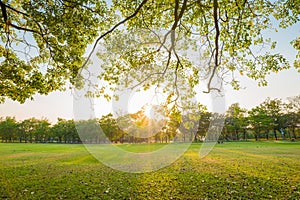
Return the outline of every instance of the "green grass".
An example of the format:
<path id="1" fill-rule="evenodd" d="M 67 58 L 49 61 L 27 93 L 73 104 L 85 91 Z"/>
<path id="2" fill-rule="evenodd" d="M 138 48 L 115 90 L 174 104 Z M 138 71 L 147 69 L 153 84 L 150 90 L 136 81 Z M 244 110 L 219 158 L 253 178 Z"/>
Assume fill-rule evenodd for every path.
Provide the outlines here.
<path id="1" fill-rule="evenodd" d="M 169 166 L 154 172 L 139 174 L 126 173 L 114 170 L 102 164 L 87 152 L 83 145 L 57 144 L 10 144 L 0 143 L 0 198 L 9 199 L 300 199 L 300 142 L 229 142 L 222 144 L 217 144 L 211 153 L 201 160 L 198 155 L 201 144 L 193 144 L 187 152 L 179 159 Z M 144 145 L 138 144 L 136 145 L 120 145 L 120 147 L 133 152 L 142 152 L 151 151 L 161 148 L 161 144 Z"/>

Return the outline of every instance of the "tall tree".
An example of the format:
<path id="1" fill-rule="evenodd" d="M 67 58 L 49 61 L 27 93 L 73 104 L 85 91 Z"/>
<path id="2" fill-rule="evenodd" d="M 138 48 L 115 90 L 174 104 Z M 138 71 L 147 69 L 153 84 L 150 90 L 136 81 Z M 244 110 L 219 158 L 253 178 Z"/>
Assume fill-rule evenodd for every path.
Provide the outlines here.
<path id="1" fill-rule="evenodd" d="M 118 120 L 114 119 L 112 114 L 107 114 L 109 115 L 101 116 L 103 117 L 99 120 L 101 129 L 102 129 L 103 133 L 109 140 L 113 142 L 122 141 L 122 140 L 124 137 L 124 132 L 120 130 L 119 125 L 118 127 L 117 121 Z M 127 123 L 125 124 L 131 124 L 129 123 L 125 122 Z"/>
<path id="2" fill-rule="evenodd" d="M 296 134 L 296 130 L 297 126 L 299 129 L 300 121 L 300 95 L 299 95 L 297 96 L 296 96 L 288 98 L 289 103 L 288 101 L 287 108 L 288 112 L 285 117 L 286 117 L 287 121 L 287 126 L 292 133 L 293 134 L 293 138 L 297 138 Z"/>
<path id="3" fill-rule="evenodd" d="M 249 121 L 251 128 L 254 132 L 255 139 L 258 140 L 259 140 L 261 133 L 263 133 L 266 135 L 266 139 L 269 139 L 269 135 L 268 133 L 270 125 L 273 121 L 267 114 L 266 110 L 259 106 L 257 106 L 249 111 L 248 110 L 249 117 Z"/>
<path id="4" fill-rule="evenodd" d="M 37 133 L 36 130 L 39 123 L 39 120 L 33 117 L 32 118 L 26 119 L 21 122 L 20 126 L 20 130 L 21 138 L 20 140 L 25 140 L 25 143 L 29 142 L 32 143 L 36 133 Z"/>
<path id="5" fill-rule="evenodd" d="M 78 135 L 76 129 L 74 120 L 68 120 L 60 118 L 58 118 L 58 121 L 51 129 L 52 138 L 56 140 L 56 141 L 60 143 L 62 142 L 67 143 L 67 142 L 72 143 L 74 143 L 76 139 L 77 141 L 78 139 Z"/>
<path id="6" fill-rule="evenodd" d="M 0 136 L 3 142 L 4 141 L 9 142 L 13 142 L 18 136 L 18 125 L 19 125 L 15 118 L 9 117 L 5 117 L 7 118 L 0 118 Z"/>
<path id="7" fill-rule="evenodd" d="M 226 121 L 226 127 L 229 131 L 233 131 L 235 136 L 235 140 L 239 140 L 239 134 L 240 130 L 245 128 L 245 121 L 242 119 L 244 119 L 246 110 L 240 107 L 238 103 L 233 103 L 228 109 L 226 113 L 226 118 L 225 123 Z"/>
<path id="8" fill-rule="evenodd" d="M 277 132 L 282 132 L 280 131 L 284 128 L 283 125 L 283 121 L 280 121 L 281 117 L 281 116 L 283 113 L 285 105 L 284 104 L 281 99 L 273 99 L 267 98 L 264 102 L 260 104 L 260 107 L 265 111 L 267 115 L 272 121 L 269 125 L 269 129 L 274 131 L 273 132 L 276 140 L 278 139 Z"/>
<path id="9" fill-rule="evenodd" d="M 197 138 L 200 140 L 204 140 L 206 134 L 207 134 L 209 127 L 211 121 L 212 113 L 211 113 L 207 111 L 206 112 L 202 112 L 200 113 L 199 126 L 198 124 Z M 195 141 L 197 140 L 196 138 Z"/>
<path id="10" fill-rule="evenodd" d="M 82 142 L 85 143 L 97 143 L 104 142 L 105 140 L 104 135 L 101 133 L 100 128 L 99 121 L 98 123 L 97 119 L 91 119 L 87 120 L 84 120 L 78 121 L 74 124 L 76 124 L 76 129 L 78 132 L 78 136 L 77 136 L 73 139 L 77 138 L 78 141 L 80 139 L 77 137 L 79 136 Z"/>
<path id="11" fill-rule="evenodd" d="M 51 125 L 49 121 L 46 119 L 39 119 L 37 122 L 36 127 L 35 125 L 35 130 L 34 134 L 35 138 L 35 142 L 46 142 L 48 140 L 50 132 L 50 125 Z"/>

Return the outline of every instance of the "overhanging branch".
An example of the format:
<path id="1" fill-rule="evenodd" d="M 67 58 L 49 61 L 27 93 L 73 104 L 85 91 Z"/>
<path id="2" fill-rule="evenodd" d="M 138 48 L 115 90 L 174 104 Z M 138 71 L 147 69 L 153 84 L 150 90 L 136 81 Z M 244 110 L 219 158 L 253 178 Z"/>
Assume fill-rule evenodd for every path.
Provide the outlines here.
<path id="1" fill-rule="evenodd" d="M 121 25 L 123 24 L 137 15 L 141 9 L 147 2 L 149 0 L 143 0 L 142 2 L 135 11 L 135 12 L 118 23 L 114 26 L 108 31 L 103 34 L 97 38 L 93 47 L 85 61 L 82 65 L 81 68 L 81 70 L 86 66 L 88 62 L 95 50 L 97 46 L 99 41 L 106 36 L 111 33 L 117 28 Z"/>
<path id="2" fill-rule="evenodd" d="M 208 93 L 212 90 L 218 90 L 216 91 L 220 92 L 220 89 L 211 87 L 212 81 L 215 75 L 216 71 L 219 66 L 219 39 L 220 33 L 218 19 L 218 0 L 214 0 L 213 3 L 213 11 L 214 23 L 216 32 L 215 39 L 214 59 L 214 65 L 211 76 L 210 77 L 207 86 L 208 91 L 204 91 L 204 93 Z"/>

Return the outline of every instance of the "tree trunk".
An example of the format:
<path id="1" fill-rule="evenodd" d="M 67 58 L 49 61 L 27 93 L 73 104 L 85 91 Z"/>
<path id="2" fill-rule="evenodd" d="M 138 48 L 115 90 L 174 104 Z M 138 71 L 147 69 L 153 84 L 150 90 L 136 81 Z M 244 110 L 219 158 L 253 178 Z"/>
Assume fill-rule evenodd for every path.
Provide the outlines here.
<path id="1" fill-rule="evenodd" d="M 294 139 L 296 139 L 295 128 L 294 126 L 292 129 Z"/>
<path id="2" fill-rule="evenodd" d="M 197 142 L 197 133 L 195 133 L 194 136 L 194 142 Z"/>
<path id="3" fill-rule="evenodd" d="M 269 140 L 269 130 L 266 130 L 266 139 Z"/>
<path id="4" fill-rule="evenodd" d="M 276 140 L 278 140 L 276 130 L 274 127 L 274 135 Z"/>
<path id="5" fill-rule="evenodd" d="M 246 140 L 246 129 L 243 129 L 243 139 Z"/>
<path id="6" fill-rule="evenodd" d="M 291 141 L 291 135 L 289 130 L 287 131 L 288 133 L 289 138 Z"/>

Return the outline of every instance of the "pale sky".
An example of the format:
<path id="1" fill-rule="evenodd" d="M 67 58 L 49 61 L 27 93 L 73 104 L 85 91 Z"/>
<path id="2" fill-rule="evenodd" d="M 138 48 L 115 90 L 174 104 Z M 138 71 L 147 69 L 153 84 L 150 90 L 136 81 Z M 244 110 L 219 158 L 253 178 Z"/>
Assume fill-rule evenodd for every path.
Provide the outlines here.
<path id="1" fill-rule="evenodd" d="M 232 88 L 226 88 L 225 98 L 227 107 L 233 103 L 239 102 L 242 107 L 249 109 L 258 105 L 268 97 L 273 98 L 280 98 L 284 100 L 288 97 L 300 95 L 300 89 L 299 85 L 300 81 L 300 74 L 293 68 L 280 72 L 279 73 L 270 75 L 267 79 L 269 83 L 267 87 L 258 87 L 255 81 L 248 79 L 242 79 L 241 86 L 245 88 L 235 92 Z M 65 92 L 53 92 L 47 96 L 35 95 L 33 101 L 29 100 L 22 104 L 8 100 L 3 104 L 0 104 L 0 117 L 11 116 L 15 116 L 17 120 L 21 120 L 32 117 L 41 118 L 43 117 L 48 119 L 52 122 L 56 122 L 58 117 L 69 119 L 74 118 L 73 109 L 73 97 L 71 91 L 67 91 Z M 290 44 L 290 41 L 300 35 L 300 28 L 299 23 L 292 27 L 275 32 L 271 31 L 265 35 L 272 37 L 273 41 L 277 41 L 277 47 L 276 51 L 281 52 L 291 63 L 295 58 L 296 52 Z M 111 111 L 111 104 L 103 100 L 98 104 L 97 115 L 106 114 Z M 200 102 L 206 105 L 210 108 L 210 102 L 209 95 L 201 94 L 200 97 Z M 133 103 L 138 103 L 136 101 L 142 101 L 137 98 L 136 100 L 132 100 Z"/>

